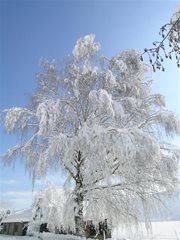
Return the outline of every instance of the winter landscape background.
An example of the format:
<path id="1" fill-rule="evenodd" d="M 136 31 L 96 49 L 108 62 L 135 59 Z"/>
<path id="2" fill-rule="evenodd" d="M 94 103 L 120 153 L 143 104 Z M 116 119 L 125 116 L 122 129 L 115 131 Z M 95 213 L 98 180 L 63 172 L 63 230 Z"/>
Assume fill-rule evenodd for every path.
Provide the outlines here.
<path id="1" fill-rule="evenodd" d="M 160 27 L 169 20 L 179 1 L 163 1 L 149 2 L 145 1 L 113 2 L 113 5 L 109 2 L 71 2 L 67 5 L 64 1 L 51 3 L 47 1 L 43 3 L 30 1 L 1 1 L 1 42 L 0 46 L 1 50 L 1 56 L 0 60 L 3 67 L 1 72 L 0 81 L 0 104 L 1 110 L 14 106 L 19 106 L 26 105 L 28 97 L 35 88 L 35 75 L 39 70 L 38 61 L 42 57 L 62 59 L 66 54 L 70 52 L 75 42 L 79 37 L 92 32 L 95 33 L 98 39 L 102 44 L 104 53 L 111 56 L 120 51 L 134 48 L 142 50 L 146 47 L 151 46 L 152 41 L 159 38 L 158 32 Z M 21 163 L 17 162 L 13 169 L 8 167 L 4 167 L 1 161 L 0 172 L 0 189 L 2 201 L 8 201 L 13 208 L 25 208 L 30 206 L 33 198 L 31 181 L 29 177 L 25 172 Z M 158 72 L 154 74 L 155 82 L 154 87 L 155 91 L 163 94 L 166 98 L 168 107 L 179 115 L 180 109 L 180 94 L 179 71 L 176 66 L 174 60 L 165 62 L 166 72 Z M 44 186 L 46 181 L 51 180 L 56 184 L 63 185 L 64 177 L 60 171 L 56 174 L 50 172 L 46 178 L 36 182 L 34 191 L 40 191 Z M 7 149 L 15 144 L 17 139 L 15 136 L 7 136 L 0 124 L 0 151 L 2 156 Z M 179 138 L 175 143 L 180 144 Z"/>
<path id="2" fill-rule="evenodd" d="M 28 101 L 29 96 L 36 90 L 35 74 L 39 71 L 38 61 L 42 56 L 51 59 L 62 59 L 67 54 L 72 51 L 74 44 L 79 38 L 91 33 L 95 34 L 98 41 L 102 46 L 102 52 L 110 58 L 118 53 L 128 49 L 137 49 L 142 50 L 146 47 L 151 44 L 153 40 L 158 38 L 158 30 L 164 23 L 168 22 L 176 6 L 176 2 L 169 1 L 147 2 L 146 1 L 136 2 L 130 1 L 126 3 L 121 1 L 105 2 L 92 1 L 86 2 L 79 1 L 75 2 L 71 1 L 67 2 L 63 1 L 52 2 L 16 1 L 1 1 L 0 6 L 2 27 L 1 29 L 2 35 L 0 45 L 2 54 L 0 60 L 3 66 L 1 75 L 0 106 L 2 110 L 16 106 L 21 107 L 25 107 Z M 22 163 L 17 159 L 16 164 L 12 167 L 0 165 L 0 201 L 5 202 L 14 209 L 26 208 L 31 206 L 34 197 L 39 191 L 44 189 L 48 181 L 51 181 L 61 188 L 65 180 L 66 174 L 60 170 L 56 171 L 48 169 L 46 176 L 37 178 L 32 188 L 32 182 Z M 160 198 L 164 201 L 167 208 L 159 213 L 151 213 L 153 233 L 150 239 L 162 240 L 163 239 L 180 239 L 179 223 L 180 219 L 180 193 L 177 189 L 170 199 L 165 193 L 159 194 Z M 179 116 L 180 110 L 180 84 L 179 80 L 180 74 L 176 67 L 175 60 L 164 62 L 165 68 L 165 73 L 159 72 L 151 74 L 155 81 L 153 88 L 153 92 L 158 92 L 166 96 L 167 102 L 167 108 L 173 111 Z M 1 125 L 0 130 L 0 151 L 2 155 L 9 148 L 13 146 L 20 140 L 20 136 L 7 136 Z M 136 231 L 128 236 L 123 230 L 115 228 L 111 239 L 118 240 L 122 238 L 131 239 L 146 239 L 146 236 L 137 236 Z M 77 50 L 81 43 L 81 39 L 79 44 L 77 42 L 73 52 L 76 61 L 78 61 L 82 53 Z M 92 102 L 101 97 L 106 97 L 107 95 L 100 91 L 91 95 Z M 63 237 L 45 234 L 44 239 L 64 239 Z M 44 66 L 53 71 L 55 67 L 44 61 Z M 38 132 L 45 135 L 50 129 L 43 129 Z M 176 138 L 172 141 L 179 146 L 179 138 Z M 99 45 L 93 45 L 92 51 L 96 51 Z M 74 95 L 78 98 L 79 93 L 74 91 Z M 106 180 L 100 184 L 106 187 Z M 92 35 L 89 36 L 90 41 L 94 41 Z M 0 239 L 9 239 L 0 235 Z M 88 68 L 82 71 L 89 71 L 89 66 L 85 66 Z M 96 112 L 102 110 L 94 108 Z M 10 129 L 13 128 L 10 121 Z M 11 238 L 20 239 L 17 236 Z M 22 239 L 28 239 L 28 237 L 22 237 Z M 159 12 L 164 13 L 159 16 Z M 89 121 L 94 121 L 93 117 Z M 113 64 L 116 65 L 115 59 Z"/>

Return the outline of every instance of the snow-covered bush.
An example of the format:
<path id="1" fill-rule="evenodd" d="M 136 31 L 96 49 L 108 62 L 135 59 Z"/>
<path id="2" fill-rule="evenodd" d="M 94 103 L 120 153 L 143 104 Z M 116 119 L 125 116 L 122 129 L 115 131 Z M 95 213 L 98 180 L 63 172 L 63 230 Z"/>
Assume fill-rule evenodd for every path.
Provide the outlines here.
<path id="1" fill-rule="evenodd" d="M 1 230 L 1 224 L 2 220 L 3 220 L 10 215 L 13 211 L 11 207 L 5 202 L 2 202 L 1 200 L 0 205 L 0 232 Z"/>

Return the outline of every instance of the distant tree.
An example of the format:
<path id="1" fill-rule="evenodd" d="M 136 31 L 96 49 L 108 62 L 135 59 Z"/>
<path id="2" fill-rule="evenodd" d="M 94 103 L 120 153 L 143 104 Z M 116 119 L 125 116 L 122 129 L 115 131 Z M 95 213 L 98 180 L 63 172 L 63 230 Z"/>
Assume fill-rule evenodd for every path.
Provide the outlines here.
<path id="1" fill-rule="evenodd" d="M 42 205 L 43 200 L 40 194 L 37 196 L 36 196 L 32 205 L 32 218 L 30 222 L 28 223 L 27 234 L 31 236 L 32 235 L 38 235 L 38 238 L 42 239 L 41 238 L 40 236 L 41 224 L 45 223 L 43 222 Z"/>
<path id="2" fill-rule="evenodd" d="M 176 60 L 177 67 L 180 68 L 180 7 L 178 7 L 176 12 L 173 15 L 169 23 L 167 23 L 161 27 L 160 31 L 159 33 L 163 40 L 159 41 L 154 41 L 153 43 L 154 47 L 152 48 L 145 48 L 143 54 L 141 55 L 141 59 L 143 62 L 143 55 L 148 55 L 149 61 L 152 66 L 154 71 L 159 70 L 165 71 L 163 64 L 164 60 L 164 58 L 167 58 L 171 60 L 174 56 Z"/>
<path id="3" fill-rule="evenodd" d="M 122 52 L 110 59 L 99 54 L 100 44 L 95 42 L 95 36 L 91 34 L 79 39 L 74 47 L 72 59 L 69 57 L 59 69 L 56 61 L 42 60 L 42 73 L 37 75 L 38 88 L 32 98 L 31 106 L 26 108 L 14 107 L 4 111 L 4 125 L 7 133 L 20 133 L 24 137 L 21 143 L 8 150 L 5 155 L 5 160 L 10 164 L 16 155 L 22 156 L 26 168 L 32 175 L 33 181 L 45 175 L 49 169 L 63 169 L 68 176 L 64 186 L 70 186 L 71 191 L 64 207 L 64 214 L 65 224 L 78 235 L 85 236 L 84 219 L 88 218 L 96 223 L 108 218 L 114 225 L 118 222 L 129 223 L 138 222 L 140 213 L 139 199 L 142 203 L 146 222 L 150 221 L 148 215 L 149 209 L 154 207 L 159 191 L 174 191 L 177 182 L 178 164 L 180 153 L 178 147 L 169 143 L 169 138 L 180 133 L 180 123 L 175 114 L 165 108 L 165 99 L 161 94 L 151 94 L 152 81 L 149 75 L 149 67 L 140 61 L 140 53 L 134 50 Z"/>
<path id="4" fill-rule="evenodd" d="M 38 193 L 35 197 L 32 205 L 33 215 L 32 221 L 30 222 L 29 227 L 28 229 L 29 233 L 36 233 L 40 231 L 40 228 L 41 224 L 47 224 L 47 228 L 52 232 L 56 232 L 56 229 L 62 230 L 61 229 L 66 224 L 62 223 L 66 220 L 62 217 L 64 216 L 63 210 L 64 212 L 64 206 L 66 199 L 64 191 L 60 188 L 54 185 L 49 183 L 47 187 L 43 190 Z M 63 230 L 65 231 L 67 229 L 62 229 Z"/>

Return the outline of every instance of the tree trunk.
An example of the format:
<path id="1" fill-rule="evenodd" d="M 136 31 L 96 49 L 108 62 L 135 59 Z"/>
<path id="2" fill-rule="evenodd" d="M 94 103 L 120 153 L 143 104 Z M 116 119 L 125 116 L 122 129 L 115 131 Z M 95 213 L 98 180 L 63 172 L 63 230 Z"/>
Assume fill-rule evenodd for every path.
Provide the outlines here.
<path id="1" fill-rule="evenodd" d="M 75 199 L 77 206 L 75 218 L 75 223 L 76 235 L 84 237 L 85 235 L 84 221 L 83 218 L 83 196 L 81 190 L 81 188 L 77 189 L 76 195 L 76 199 Z"/>
<path id="2" fill-rule="evenodd" d="M 82 169 L 84 158 L 82 158 L 82 155 L 80 151 L 78 151 L 75 159 L 76 167 L 77 172 L 76 173 L 75 179 L 76 183 L 75 194 L 75 200 L 76 204 L 75 215 L 75 223 L 76 235 L 84 237 L 85 235 L 85 230 L 83 216 L 83 204 L 84 200 L 83 191 L 83 184 Z"/>

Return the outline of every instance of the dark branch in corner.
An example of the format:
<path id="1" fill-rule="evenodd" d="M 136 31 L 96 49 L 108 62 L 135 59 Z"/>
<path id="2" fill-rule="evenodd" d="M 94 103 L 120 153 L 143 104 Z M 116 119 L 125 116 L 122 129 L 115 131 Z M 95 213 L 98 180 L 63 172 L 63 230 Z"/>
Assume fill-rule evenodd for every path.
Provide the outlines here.
<path id="1" fill-rule="evenodd" d="M 145 48 L 144 51 L 141 56 L 141 61 L 143 61 L 143 56 L 146 55 L 148 56 L 150 64 L 152 65 L 153 71 L 160 70 L 165 71 L 165 69 L 163 65 L 164 59 L 165 58 L 172 60 L 173 56 L 175 57 L 176 61 L 177 67 L 180 68 L 180 15 L 173 23 L 172 19 L 171 22 L 166 24 L 162 26 L 159 33 L 162 38 L 162 41 L 154 41 L 153 43 L 154 47 L 152 48 Z M 168 46 L 165 46 L 166 41 L 168 44 Z M 180 14 L 180 11 L 176 13 L 176 14 Z"/>

